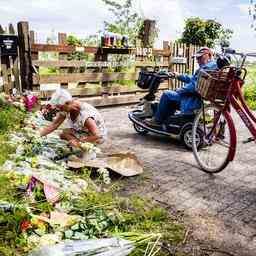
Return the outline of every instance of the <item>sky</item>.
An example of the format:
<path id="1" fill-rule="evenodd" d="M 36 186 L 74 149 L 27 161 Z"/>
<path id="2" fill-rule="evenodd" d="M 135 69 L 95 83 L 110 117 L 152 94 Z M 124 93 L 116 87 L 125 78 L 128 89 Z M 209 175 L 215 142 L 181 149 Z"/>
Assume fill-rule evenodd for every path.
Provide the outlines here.
<path id="1" fill-rule="evenodd" d="M 142 15 L 146 18 L 155 19 L 160 30 L 159 37 L 155 47 L 161 48 L 163 40 L 171 41 L 177 39 L 181 34 L 184 27 L 184 19 L 191 17 L 199 17 L 205 19 L 213 19 L 221 23 L 226 28 L 231 28 L 234 32 L 231 46 L 236 49 L 244 51 L 256 51 L 256 35 L 250 27 L 252 20 L 248 13 L 249 0 L 133 0 L 134 8 Z M 113 18 L 107 8 L 101 0 L 22 0 L 1 0 L 0 11 L 0 25 L 7 26 L 9 22 L 15 24 L 19 21 L 29 21 L 30 30 L 37 31 L 37 40 L 43 42 L 47 37 L 60 32 L 65 32 L 68 34 L 73 34 L 81 38 L 94 34 L 98 31 L 103 29 L 103 20 L 111 21 Z"/>

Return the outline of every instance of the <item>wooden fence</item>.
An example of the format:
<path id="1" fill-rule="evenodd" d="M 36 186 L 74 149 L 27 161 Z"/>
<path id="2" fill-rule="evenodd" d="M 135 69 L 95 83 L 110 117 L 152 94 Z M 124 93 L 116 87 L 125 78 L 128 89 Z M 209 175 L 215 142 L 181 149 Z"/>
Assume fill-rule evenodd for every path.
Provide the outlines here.
<path id="1" fill-rule="evenodd" d="M 59 41 L 57 45 L 41 44 L 36 43 L 35 38 L 35 33 L 29 30 L 28 23 L 22 22 L 18 24 L 19 38 L 23 39 L 20 46 L 21 82 L 22 88 L 33 90 L 33 92 L 43 98 L 49 97 L 54 89 L 59 86 L 68 89 L 73 96 L 83 97 L 94 105 L 99 106 L 137 102 L 145 91 L 135 86 L 132 88 L 118 84 L 118 81 L 134 81 L 135 85 L 140 70 L 145 67 L 170 69 L 182 73 L 192 73 L 194 69 L 194 63 L 191 57 L 198 48 L 194 46 L 187 46 L 183 44 L 173 43 L 166 41 L 163 42 L 163 49 L 148 49 L 130 48 L 126 49 L 122 48 L 86 47 L 82 47 L 70 46 L 66 44 L 66 33 L 59 33 L 58 36 Z M 131 73 L 121 72 L 108 72 L 109 57 L 114 55 L 133 56 L 134 61 L 133 65 L 135 70 Z M 93 62 L 89 63 L 82 60 L 68 60 L 69 55 L 78 51 L 84 53 L 93 55 Z M 40 60 L 40 53 L 44 53 L 53 52 L 58 53 L 58 60 L 52 61 Z M 179 81 L 168 81 L 161 85 L 160 89 L 176 89 L 182 85 Z M 56 74 L 40 74 L 40 68 L 53 68 L 58 71 Z M 150 61 L 153 57 L 157 62 Z"/>

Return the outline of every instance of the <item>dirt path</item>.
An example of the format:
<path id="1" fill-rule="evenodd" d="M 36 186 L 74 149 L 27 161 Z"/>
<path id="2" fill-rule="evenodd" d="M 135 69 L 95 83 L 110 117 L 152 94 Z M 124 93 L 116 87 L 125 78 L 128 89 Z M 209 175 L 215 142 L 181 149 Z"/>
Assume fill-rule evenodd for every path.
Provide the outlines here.
<path id="1" fill-rule="evenodd" d="M 160 203 L 178 211 L 184 211 L 189 220 L 193 230 L 190 234 L 190 236 L 213 246 L 224 250 L 238 256 L 256 256 L 256 166 L 255 147 L 254 143 L 244 144 L 240 142 L 250 136 L 237 119 L 235 124 L 239 127 L 238 150 L 235 160 L 222 173 L 212 176 L 208 175 L 199 170 L 191 152 L 187 151 L 179 142 L 170 139 L 152 135 L 142 136 L 137 134 L 130 123 L 127 116 L 130 107 L 117 107 L 117 108 L 100 109 L 106 121 L 113 147 L 120 149 L 128 149 L 134 151 L 145 166 L 145 175 L 150 175 L 151 181 L 146 186 L 136 187 L 133 183 L 132 178 L 128 181 L 130 188 L 141 192 L 151 196 Z"/>

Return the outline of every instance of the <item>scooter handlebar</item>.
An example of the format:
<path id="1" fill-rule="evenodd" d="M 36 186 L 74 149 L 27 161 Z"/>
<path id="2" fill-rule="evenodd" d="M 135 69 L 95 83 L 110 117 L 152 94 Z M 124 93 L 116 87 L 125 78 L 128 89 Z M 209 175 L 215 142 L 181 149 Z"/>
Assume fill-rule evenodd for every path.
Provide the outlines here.
<path id="1" fill-rule="evenodd" d="M 174 72 L 161 72 L 157 73 L 157 76 L 161 77 L 163 79 L 174 79 L 176 77 Z"/>

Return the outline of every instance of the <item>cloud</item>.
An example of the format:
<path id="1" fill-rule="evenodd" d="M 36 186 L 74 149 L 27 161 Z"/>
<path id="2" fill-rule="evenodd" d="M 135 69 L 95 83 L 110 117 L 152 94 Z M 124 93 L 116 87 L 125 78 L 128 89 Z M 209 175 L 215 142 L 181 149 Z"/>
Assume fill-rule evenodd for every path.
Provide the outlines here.
<path id="1" fill-rule="evenodd" d="M 52 31 L 61 32 L 72 33 L 82 38 L 88 35 L 93 34 L 103 28 L 103 21 L 112 19 L 111 15 L 102 0 L 75 0 L 71 1 L 65 0 L 1 0 L 0 13 L 0 24 L 6 26 L 10 23 L 14 24 L 22 20 L 29 20 L 30 28 L 38 32 L 38 38 L 45 39 Z M 148 18 L 156 19 L 160 30 L 158 47 L 162 47 L 162 40 L 175 40 L 181 33 L 183 29 L 185 19 L 191 17 L 200 17 L 206 19 L 215 19 L 220 22 L 225 26 L 234 30 L 234 35 L 233 44 L 240 47 L 254 49 L 256 40 L 252 33 L 250 26 L 251 21 L 248 16 L 248 4 L 243 4 L 243 1 L 231 0 L 206 0 L 202 1 L 196 0 L 134 0 L 136 10 L 143 13 Z"/>
<path id="2" fill-rule="evenodd" d="M 238 4 L 237 7 L 241 14 L 245 16 L 249 16 L 249 6 L 251 5 L 247 4 Z"/>

